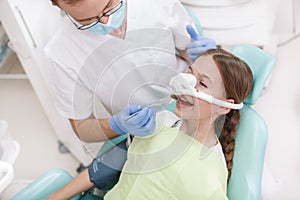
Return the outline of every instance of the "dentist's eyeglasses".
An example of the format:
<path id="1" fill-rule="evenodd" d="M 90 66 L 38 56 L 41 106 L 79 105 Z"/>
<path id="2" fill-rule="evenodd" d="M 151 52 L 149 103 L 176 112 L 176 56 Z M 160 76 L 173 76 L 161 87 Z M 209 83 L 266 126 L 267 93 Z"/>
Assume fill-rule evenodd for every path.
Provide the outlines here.
<path id="1" fill-rule="evenodd" d="M 77 29 L 81 30 L 85 30 L 90 28 L 94 26 L 98 23 L 99 23 L 102 17 L 108 17 L 113 14 L 117 12 L 122 6 L 123 4 L 123 0 L 121 0 L 117 5 L 110 10 L 102 14 L 103 15 L 99 17 L 98 15 L 95 20 L 96 21 L 91 22 L 90 24 L 84 25 L 79 25 L 79 23 L 74 20 L 69 14 L 65 12 L 66 15 L 69 19 L 75 26 Z"/>

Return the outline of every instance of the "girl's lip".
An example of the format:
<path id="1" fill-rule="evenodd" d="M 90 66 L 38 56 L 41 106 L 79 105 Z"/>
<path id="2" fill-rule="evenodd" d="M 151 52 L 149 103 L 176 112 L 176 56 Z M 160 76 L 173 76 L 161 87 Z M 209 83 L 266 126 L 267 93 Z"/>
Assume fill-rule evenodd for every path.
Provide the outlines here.
<path id="1" fill-rule="evenodd" d="M 172 98 L 176 100 L 177 100 L 178 103 L 182 105 L 189 106 L 193 106 L 193 103 L 189 102 L 184 96 L 180 95 L 171 95 Z"/>

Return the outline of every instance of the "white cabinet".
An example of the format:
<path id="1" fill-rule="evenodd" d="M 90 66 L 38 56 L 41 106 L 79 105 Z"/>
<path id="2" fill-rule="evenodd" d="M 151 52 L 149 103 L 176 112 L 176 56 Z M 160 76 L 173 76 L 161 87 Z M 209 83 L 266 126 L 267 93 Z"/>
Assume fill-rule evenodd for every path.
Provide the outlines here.
<path id="1" fill-rule="evenodd" d="M 75 135 L 68 120 L 60 116 L 55 108 L 53 94 L 51 93 L 50 86 L 47 79 L 47 67 L 50 63 L 48 59 L 45 57 L 43 49 L 48 40 L 61 25 L 61 18 L 60 11 L 52 6 L 50 0 L 0 0 L 0 19 L 5 30 L 10 40 L 10 46 L 16 53 L 28 77 L 37 96 L 40 101 L 45 112 L 58 138 L 71 152 L 77 159 L 85 165 L 89 164 L 102 143 L 96 143 L 87 145 L 83 145 Z M 32 126 L 34 126 L 36 122 L 32 121 Z M 30 117 L 30 113 L 28 113 L 28 117 Z M 38 143 L 40 141 L 34 141 Z"/>
<path id="2" fill-rule="evenodd" d="M 218 44 L 225 45 L 232 45 L 245 43 L 260 46 L 264 46 L 268 45 L 272 42 L 273 27 L 277 11 L 277 7 L 279 0 L 181 0 L 184 6 L 192 10 L 199 20 L 202 27 L 204 36 L 215 39 Z"/>
<path id="3" fill-rule="evenodd" d="M 13 53 L 9 47 L 8 46 L 8 42 L 9 40 L 1 23 L 1 20 L 0 23 L 0 76 L 1 78 L 1 74 L 8 72 L 9 68 L 8 70 L 9 65 L 8 63 L 11 59 Z"/>

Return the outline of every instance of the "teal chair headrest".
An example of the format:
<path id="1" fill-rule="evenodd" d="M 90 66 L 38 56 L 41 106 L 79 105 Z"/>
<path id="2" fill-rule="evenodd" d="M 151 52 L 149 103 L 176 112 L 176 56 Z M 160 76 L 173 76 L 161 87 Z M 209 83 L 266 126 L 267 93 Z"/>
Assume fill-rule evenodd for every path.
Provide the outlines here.
<path id="1" fill-rule="evenodd" d="M 274 65 L 275 59 L 274 57 L 263 50 L 257 47 L 249 45 L 238 45 L 231 49 L 231 53 L 243 60 L 249 65 L 253 75 L 253 86 L 251 91 L 244 101 L 245 106 L 240 111 L 240 121 L 238 125 L 235 140 L 233 163 L 232 171 L 227 190 L 227 195 L 230 200 L 239 200 L 241 199 L 246 200 L 261 199 L 261 187 L 263 167 L 265 150 L 268 136 L 268 128 L 263 118 L 253 109 L 249 106 L 255 104 L 262 92 L 262 91 Z"/>
<path id="2" fill-rule="evenodd" d="M 243 44 L 244 45 L 238 45 L 232 48 L 230 51 L 232 54 L 238 57 L 248 64 L 251 69 L 253 76 L 254 83 L 251 91 L 247 98 L 244 101 L 245 104 L 250 105 L 254 105 L 261 94 L 267 81 L 269 77 L 275 62 L 275 58 L 274 56 L 259 48 L 255 46 L 251 45 L 247 45 Z"/>

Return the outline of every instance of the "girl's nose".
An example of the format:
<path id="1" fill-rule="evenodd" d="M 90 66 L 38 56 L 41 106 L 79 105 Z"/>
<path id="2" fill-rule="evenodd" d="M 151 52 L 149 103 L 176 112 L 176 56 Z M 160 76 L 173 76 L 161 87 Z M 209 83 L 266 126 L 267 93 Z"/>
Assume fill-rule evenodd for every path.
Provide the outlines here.
<path id="1" fill-rule="evenodd" d="M 100 18 L 100 23 L 105 24 L 107 24 L 109 17 L 109 16 L 106 17 L 104 16 Z"/>

